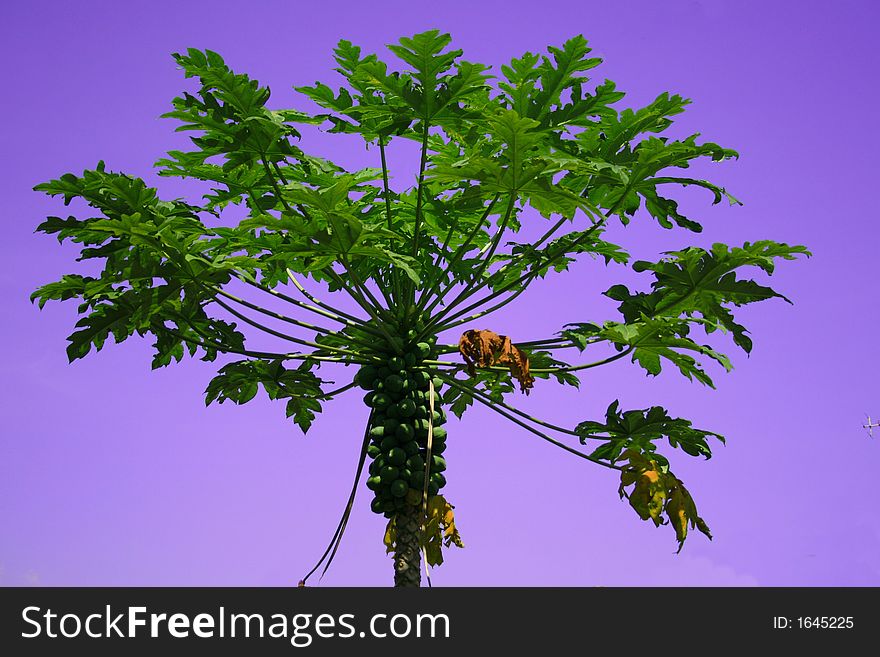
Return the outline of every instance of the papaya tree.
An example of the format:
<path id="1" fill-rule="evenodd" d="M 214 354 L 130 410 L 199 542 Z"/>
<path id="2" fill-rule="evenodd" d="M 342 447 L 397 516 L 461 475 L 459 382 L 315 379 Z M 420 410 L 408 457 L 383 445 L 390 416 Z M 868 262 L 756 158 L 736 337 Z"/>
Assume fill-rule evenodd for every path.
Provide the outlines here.
<path id="1" fill-rule="evenodd" d="M 660 136 L 690 101 L 665 92 L 641 109 L 617 109 L 624 94 L 609 80 L 594 85 L 586 73 L 600 64 L 581 35 L 541 55 L 527 52 L 490 75 L 488 66 L 466 61 L 436 29 L 403 39 L 387 48 L 399 59 L 397 68 L 343 39 L 334 52 L 342 87 L 321 83 L 296 87 L 313 109 L 269 109 L 270 90 L 244 74 L 233 72 L 217 52 L 193 49 L 172 56 L 195 87 L 175 99 L 168 116 L 193 133 L 191 151 L 172 150 L 155 164 L 159 174 L 205 183 L 203 203 L 163 199 L 140 178 L 98 166 L 37 185 L 34 189 L 95 211 L 47 218 L 37 230 L 81 245 L 80 259 L 98 264 L 95 275 L 69 274 L 34 291 L 33 301 L 78 299 L 80 317 L 66 347 L 70 362 L 100 350 L 107 341 L 150 336 L 156 369 L 191 357 L 223 363 L 207 386 L 206 401 L 244 404 L 260 393 L 284 402 L 287 415 L 305 432 L 329 401 L 360 387 L 368 412 L 353 490 L 330 545 L 316 567 L 330 565 L 363 479 L 372 496 L 371 510 L 389 519 L 384 541 L 393 555 L 395 585 L 420 586 L 422 561 L 439 565 L 445 547 L 462 545 L 450 503 L 444 496 L 448 413 L 459 417 L 478 403 L 533 435 L 591 464 L 619 471 L 619 493 L 643 520 L 672 527 L 680 548 L 692 528 L 712 538 L 687 488 L 674 474 L 660 446 L 707 458 L 721 437 L 659 407 L 627 410 L 611 398 L 603 419 L 588 419 L 570 428 L 518 410 L 514 397 L 551 382 L 574 387 L 589 370 L 625 359 L 655 376 L 665 365 L 709 387 L 708 361 L 731 370 L 729 357 L 698 339 L 703 334 L 729 334 L 736 346 L 748 353 L 753 343 L 733 312 L 739 306 L 785 296 L 741 274 L 746 267 L 772 274 L 776 262 L 810 254 L 805 248 L 767 240 L 701 248 L 688 244 L 653 261 L 632 261 L 624 247 L 606 239 L 608 230 L 637 220 L 656 222 L 662 229 L 699 233 L 702 224 L 684 215 L 667 191 L 682 185 L 704 188 L 714 202 L 740 203 L 719 184 L 681 174 L 696 159 L 735 159 L 736 151 L 691 136 L 678 140 Z M 549 274 L 560 274 L 582 256 L 644 275 L 641 290 L 613 284 L 604 294 L 618 304 L 615 317 L 583 317 L 548 336 L 517 335 L 491 324 L 491 316 Z M 301 146 L 320 128 L 343 139 L 363 139 L 376 166 L 351 171 Z M 411 188 L 391 187 L 389 144 L 410 142 L 419 155 Z M 250 347 L 254 335 L 276 339 L 276 351 Z"/>

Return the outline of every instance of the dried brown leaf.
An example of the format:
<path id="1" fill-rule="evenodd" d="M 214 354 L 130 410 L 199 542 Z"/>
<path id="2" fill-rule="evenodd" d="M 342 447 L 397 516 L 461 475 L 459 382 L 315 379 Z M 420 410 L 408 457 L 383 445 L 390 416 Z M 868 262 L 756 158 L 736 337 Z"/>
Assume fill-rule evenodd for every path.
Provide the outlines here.
<path id="1" fill-rule="evenodd" d="M 482 368 L 498 365 L 508 367 L 512 375 L 519 383 L 522 392 L 528 395 L 534 384 L 535 379 L 529 372 L 529 363 L 528 356 L 524 352 L 514 345 L 508 336 L 498 334 L 487 329 L 481 330 L 472 329 L 463 333 L 459 341 L 459 351 L 467 366 L 469 374 L 473 376 L 477 367 Z"/>

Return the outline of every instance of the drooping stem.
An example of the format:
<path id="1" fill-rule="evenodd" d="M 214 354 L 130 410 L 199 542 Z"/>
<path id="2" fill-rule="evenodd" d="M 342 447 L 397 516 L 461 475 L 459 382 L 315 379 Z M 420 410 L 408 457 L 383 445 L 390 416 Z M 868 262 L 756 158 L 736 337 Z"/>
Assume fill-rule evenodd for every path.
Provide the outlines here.
<path id="1" fill-rule="evenodd" d="M 317 305 L 312 305 L 302 302 L 272 288 L 262 285 L 239 272 L 230 272 L 243 282 L 296 306 L 350 327 L 356 327 L 364 331 L 377 333 L 368 327 L 364 320 L 344 312 L 318 300 L 304 289 L 294 277 L 292 272 L 288 269 L 287 271 L 291 281 L 300 291 L 307 298 Z"/>
<path id="2" fill-rule="evenodd" d="M 361 357 L 363 358 L 363 355 L 353 351 L 341 348 L 325 345 L 294 337 L 266 326 L 254 320 L 239 312 L 218 298 L 215 298 L 215 302 L 236 317 L 248 324 L 269 334 L 294 343 L 315 348 L 319 351 L 323 351 Z"/>
<path id="3" fill-rule="evenodd" d="M 331 362 L 343 364 L 367 364 L 371 361 L 361 358 L 356 359 L 327 356 L 317 356 L 312 354 L 267 352 L 242 349 L 218 343 L 208 337 L 196 326 L 191 324 L 181 317 L 175 320 L 190 326 L 196 333 L 202 336 L 202 340 L 197 340 L 180 332 L 163 325 L 157 328 L 177 337 L 183 341 L 205 349 L 210 349 L 222 353 L 234 354 L 264 360 L 314 360 L 324 362 Z"/>
<path id="4" fill-rule="evenodd" d="M 517 425 L 536 435 L 546 441 L 560 448 L 581 458 L 610 469 L 620 471 L 622 468 L 592 457 L 548 436 L 548 435 L 532 427 L 521 421 L 511 414 L 503 410 L 492 402 L 487 401 L 479 396 L 473 395 L 473 398 Z M 471 394 L 471 390 L 462 385 L 460 385 L 456 379 L 438 373 L 438 376 L 452 386 L 458 389 L 465 394 Z"/>
<path id="5" fill-rule="evenodd" d="M 376 335 L 382 335 L 376 330 L 371 328 L 366 321 L 340 310 L 336 309 L 321 301 L 305 289 L 302 285 L 296 278 L 293 272 L 288 267 L 287 272 L 289 279 L 300 292 L 304 296 L 320 308 L 324 308 L 334 313 L 334 318 L 338 321 Z M 294 303 L 304 305 L 311 308 L 308 304 L 303 304 L 274 290 L 268 289 L 267 290 L 283 299 L 292 301 Z M 343 318 L 348 321 L 342 321 Z"/>
<path id="6" fill-rule="evenodd" d="M 326 573 L 335 556 L 339 546 L 352 510 L 362 472 L 367 456 L 367 450 L 370 440 L 369 431 L 372 424 L 373 412 L 371 411 L 365 430 L 355 476 L 347 503 L 336 529 L 327 548 L 313 568 L 300 580 L 299 585 L 304 586 L 311 575 L 326 561 L 321 577 Z"/>

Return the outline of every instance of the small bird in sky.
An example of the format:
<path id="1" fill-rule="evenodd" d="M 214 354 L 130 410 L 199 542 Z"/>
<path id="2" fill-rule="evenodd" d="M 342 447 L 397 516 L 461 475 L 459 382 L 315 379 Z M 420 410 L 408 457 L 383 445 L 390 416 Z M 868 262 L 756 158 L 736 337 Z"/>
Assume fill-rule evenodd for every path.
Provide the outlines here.
<path id="1" fill-rule="evenodd" d="M 867 423 L 862 427 L 868 430 L 869 437 L 873 438 L 873 429 L 880 427 L 880 422 L 872 422 L 871 416 L 866 414 L 867 419 Z"/>

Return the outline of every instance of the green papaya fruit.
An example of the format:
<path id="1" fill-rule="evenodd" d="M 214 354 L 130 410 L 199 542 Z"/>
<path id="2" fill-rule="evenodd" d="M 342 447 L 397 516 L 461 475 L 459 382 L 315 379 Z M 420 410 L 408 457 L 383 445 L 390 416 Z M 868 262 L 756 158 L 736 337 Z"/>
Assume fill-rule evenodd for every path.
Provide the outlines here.
<path id="1" fill-rule="evenodd" d="M 398 415 L 405 418 L 410 417 L 415 413 L 416 406 L 415 402 L 411 399 L 404 399 L 396 405 Z"/>
<path id="2" fill-rule="evenodd" d="M 407 456 L 403 449 L 395 447 L 388 452 L 388 462 L 393 466 L 400 466 L 404 465 L 407 459 Z"/>
<path id="3" fill-rule="evenodd" d="M 395 435 L 398 440 L 402 442 L 408 442 L 412 440 L 415 436 L 415 432 L 413 426 L 409 423 L 400 423 L 395 431 Z"/>
<path id="4" fill-rule="evenodd" d="M 379 409 L 385 409 L 393 402 L 388 394 L 381 392 L 376 392 L 372 398 L 372 407 Z"/>
<path id="5" fill-rule="evenodd" d="M 405 497 L 409 488 L 406 482 L 400 479 L 397 479 L 392 483 L 391 488 L 391 492 L 394 497 L 399 498 Z"/>
<path id="6" fill-rule="evenodd" d="M 390 392 L 398 393 L 403 391 L 405 386 L 405 379 L 397 374 L 392 374 L 384 380 L 385 389 Z"/>

